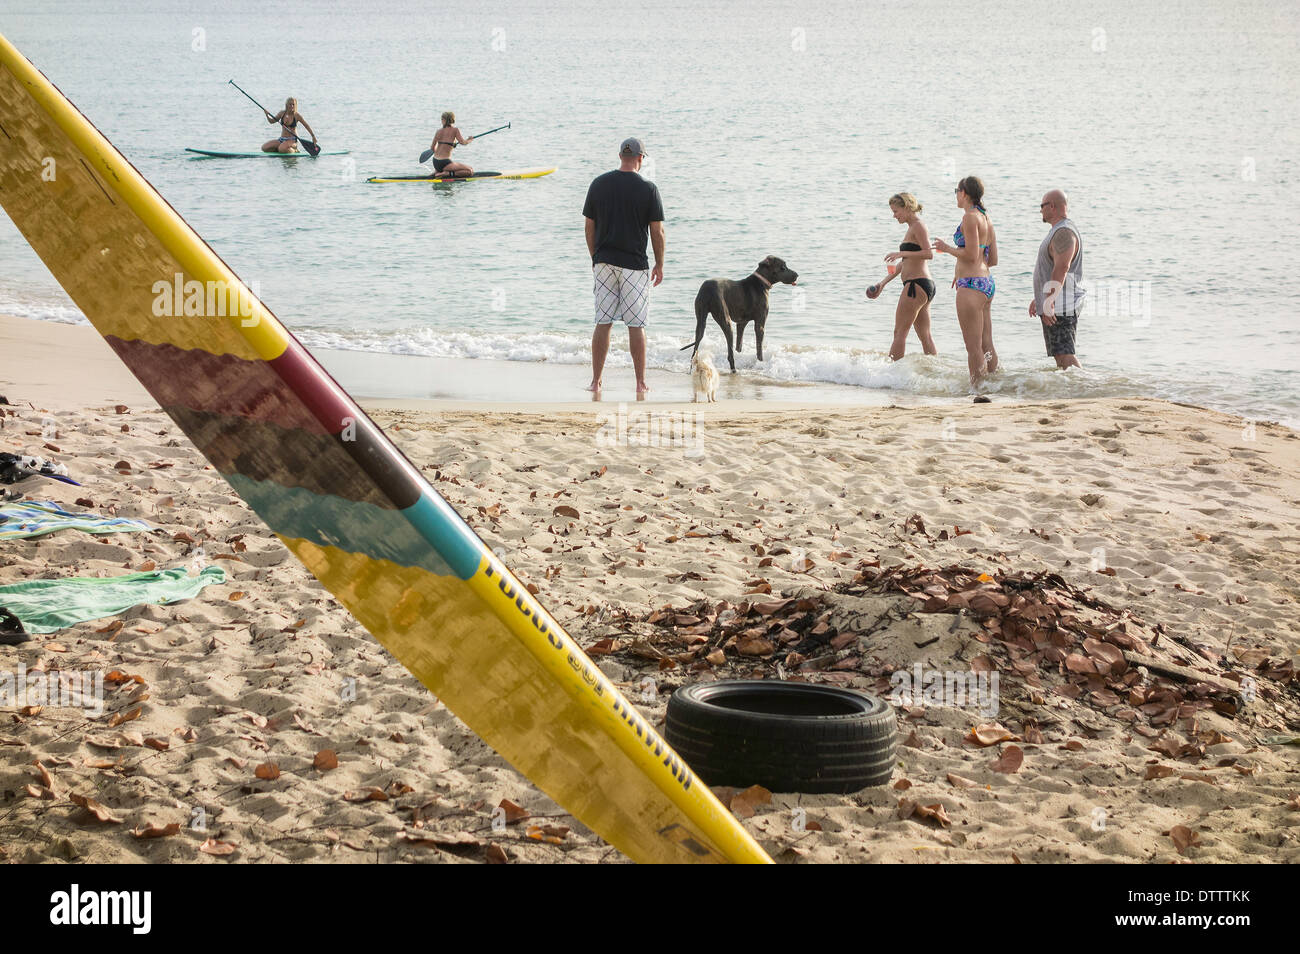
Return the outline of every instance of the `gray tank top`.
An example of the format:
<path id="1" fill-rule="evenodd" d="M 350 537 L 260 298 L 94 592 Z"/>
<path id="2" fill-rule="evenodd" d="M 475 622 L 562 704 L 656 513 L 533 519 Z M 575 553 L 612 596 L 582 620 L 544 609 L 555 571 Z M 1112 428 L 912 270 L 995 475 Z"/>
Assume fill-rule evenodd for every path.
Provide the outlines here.
<path id="1" fill-rule="evenodd" d="M 1061 292 L 1057 300 L 1056 315 L 1077 315 L 1083 304 L 1086 293 L 1082 283 L 1083 255 L 1082 239 L 1075 225 L 1069 218 L 1064 218 L 1051 228 L 1040 246 L 1033 277 L 1034 299 L 1038 312 L 1042 313 L 1044 299 L 1052 279 L 1053 265 L 1050 249 L 1051 240 L 1060 229 L 1067 229 L 1073 233 L 1078 244 L 1076 253 L 1066 272 Z"/>

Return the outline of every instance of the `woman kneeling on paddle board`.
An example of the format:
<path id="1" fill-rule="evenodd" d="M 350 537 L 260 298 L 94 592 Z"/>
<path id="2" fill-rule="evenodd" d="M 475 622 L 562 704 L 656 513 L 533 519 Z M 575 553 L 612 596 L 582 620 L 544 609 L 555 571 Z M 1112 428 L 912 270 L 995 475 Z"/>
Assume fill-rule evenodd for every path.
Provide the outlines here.
<path id="1" fill-rule="evenodd" d="M 263 144 L 262 152 L 296 153 L 298 144 L 296 129 L 298 122 L 302 124 L 311 136 L 312 140 L 316 141 L 316 135 L 308 123 L 296 110 L 297 102 L 295 98 L 291 97 L 286 100 L 285 109 L 273 116 L 268 111 L 264 111 L 269 123 L 279 122 L 282 127 L 282 135 Z"/>
<path id="2" fill-rule="evenodd" d="M 433 150 L 433 166 L 436 174 L 449 178 L 455 176 L 465 177 L 474 174 L 471 166 L 451 160 L 451 153 L 456 144 L 466 145 L 473 141 L 474 137 L 465 138 L 457 127 L 454 112 L 448 111 L 441 114 L 442 125 L 430 145 Z"/>

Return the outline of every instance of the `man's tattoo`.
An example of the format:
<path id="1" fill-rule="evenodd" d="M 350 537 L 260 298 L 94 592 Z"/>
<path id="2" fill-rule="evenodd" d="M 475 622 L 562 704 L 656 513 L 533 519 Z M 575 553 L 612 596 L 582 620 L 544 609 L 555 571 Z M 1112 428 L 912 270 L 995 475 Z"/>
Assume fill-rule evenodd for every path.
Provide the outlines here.
<path id="1" fill-rule="evenodd" d="M 1071 252 L 1075 244 L 1075 240 L 1073 235 L 1068 229 L 1060 229 L 1053 237 L 1051 246 L 1054 253 L 1066 253 Z"/>

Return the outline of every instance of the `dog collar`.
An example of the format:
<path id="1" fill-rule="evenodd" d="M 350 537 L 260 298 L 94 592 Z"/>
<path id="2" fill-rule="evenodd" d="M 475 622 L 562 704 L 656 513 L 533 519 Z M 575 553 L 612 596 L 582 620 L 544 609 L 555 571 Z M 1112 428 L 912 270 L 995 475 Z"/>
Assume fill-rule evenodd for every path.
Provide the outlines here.
<path id="1" fill-rule="evenodd" d="M 770 289 L 773 283 L 767 280 L 756 271 L 752 275 L 757 278 L 763 283 L 765 287 Z"/>

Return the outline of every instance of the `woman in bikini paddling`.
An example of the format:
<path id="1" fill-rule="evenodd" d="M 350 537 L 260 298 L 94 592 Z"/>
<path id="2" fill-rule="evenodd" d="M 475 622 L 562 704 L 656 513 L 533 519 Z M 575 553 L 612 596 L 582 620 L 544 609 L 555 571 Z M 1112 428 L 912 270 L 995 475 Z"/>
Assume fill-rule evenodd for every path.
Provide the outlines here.
<path id="1" fill-rule="evenodd" d="M 270 140 L 261 147 L 263 152 L 289 153 L 298 151 L 297 126 L 300 122 L 310 135 L 312 140 L 316 140 L 315 133 L 307 122 L 296 110 L 297 102 L 292 96 L 286 100 L 285 107 L 280 113 L 273 115 L 267 112 L 265 114 L 269 123 L 281 123 L 281 137 Z"/>
<path id="2" fill-rule="evenodd" d="M 435 173 L 444 178 L 471 176 L 474 172 L 471 166 L 451 160 L 452 151 L 456 145 L 466 145 L 473 141 L 473 136 L 465 138 L 457 127 L 454 112 L 448 111 L 441 114 L 442 126 L 435 135 L 431 145 L 433 152 L 433 164 Z"/>

